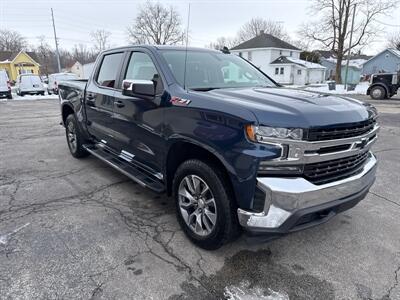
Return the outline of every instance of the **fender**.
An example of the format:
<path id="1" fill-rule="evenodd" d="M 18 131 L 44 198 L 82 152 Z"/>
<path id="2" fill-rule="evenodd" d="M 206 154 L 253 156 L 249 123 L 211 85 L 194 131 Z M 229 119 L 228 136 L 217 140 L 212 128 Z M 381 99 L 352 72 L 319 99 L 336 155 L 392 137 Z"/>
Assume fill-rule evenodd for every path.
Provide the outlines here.
<path id="1" fill-rule="evenodd" d="M 370 85 L 368 89 L 367 90 L 367 95 L 371 95 L 370 94 L 371 89 L 377 86 L 380 86 L 384 88 L 386 92 L 387 95 L 390 95 L 390 93 L 389 89 L 387 85 L 383 83 L 375 83 L 371 85 Z"/>

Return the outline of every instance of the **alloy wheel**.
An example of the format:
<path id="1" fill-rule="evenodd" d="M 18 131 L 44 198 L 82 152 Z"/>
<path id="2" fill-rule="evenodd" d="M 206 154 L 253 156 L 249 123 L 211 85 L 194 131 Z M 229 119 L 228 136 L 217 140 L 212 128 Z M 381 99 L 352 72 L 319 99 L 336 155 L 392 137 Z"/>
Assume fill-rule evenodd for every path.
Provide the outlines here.
<path id="1" fill-rule="evenodd" d="M 194 175 L 187 175 L 181 181 L 178 189 L 179 205 L 180 211 L 185 222 L 190 229 L 196 234 L 200 236 L 206 236 L 210 234 L 216 226 L 217 216 L 217 212 L 216 203 L 212 192 L 207 183 L 198 176 Z"/>

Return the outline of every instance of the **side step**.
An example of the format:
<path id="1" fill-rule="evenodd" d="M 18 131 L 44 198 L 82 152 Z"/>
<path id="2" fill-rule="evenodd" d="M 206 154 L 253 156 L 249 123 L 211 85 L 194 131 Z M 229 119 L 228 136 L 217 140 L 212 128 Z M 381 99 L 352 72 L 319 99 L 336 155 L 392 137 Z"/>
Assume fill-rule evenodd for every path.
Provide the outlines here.
<path id="1" fill-rule="evenodd" d="M 89 153 L 98 158 L 125 175 L 142 186 L 149 188 L 157 193 L 161 193 L 165 191 L 165 187 L 163 183 L 152 176 L 141 170 L 137 167 L 132 164 L 127 162 L 114 153 L 110 150 L 95 144 L 86 144 L 82 146 L 89 152 Z"/>

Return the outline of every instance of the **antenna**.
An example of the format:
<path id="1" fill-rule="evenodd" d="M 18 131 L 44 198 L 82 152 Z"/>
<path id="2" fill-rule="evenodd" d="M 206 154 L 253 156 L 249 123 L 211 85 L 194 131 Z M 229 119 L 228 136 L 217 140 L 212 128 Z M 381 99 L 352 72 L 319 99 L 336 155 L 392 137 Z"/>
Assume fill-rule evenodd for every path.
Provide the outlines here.
<path id="1" fill-rule="evenodd" d="M 188 9 L 187 26 L 186 33 L 185 50 L 185 54 L 184 71 L 184 79 L 183 86 L 186 91 L 186 76 L 187 64 L 188 46 L 189 33 L 190 17 L 190 1 L 188 4 Z"/>

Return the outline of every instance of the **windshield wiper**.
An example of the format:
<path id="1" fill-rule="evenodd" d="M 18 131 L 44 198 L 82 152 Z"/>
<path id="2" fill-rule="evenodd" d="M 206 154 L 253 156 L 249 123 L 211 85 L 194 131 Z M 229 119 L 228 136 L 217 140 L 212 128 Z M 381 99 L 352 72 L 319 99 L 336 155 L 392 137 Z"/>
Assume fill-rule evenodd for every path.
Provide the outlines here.
<path id="1" fill-rule="evenodd" d="M 191 88 L 191 90 L 196 91 L 210 91 L 216 89 L 220 89 L 220 87 L 201 87 L 197 88 Z"/>

